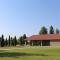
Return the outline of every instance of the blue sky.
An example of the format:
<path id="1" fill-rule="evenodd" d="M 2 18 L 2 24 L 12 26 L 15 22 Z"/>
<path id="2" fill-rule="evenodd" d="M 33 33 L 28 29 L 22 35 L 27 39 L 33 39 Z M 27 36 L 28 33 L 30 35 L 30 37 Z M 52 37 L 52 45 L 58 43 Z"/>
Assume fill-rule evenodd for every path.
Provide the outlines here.
<path id="1" fill-rule="evenodd" d="M 0 35 L 3 34 L 6 36 L 8 36 L 10 34 L 12 36 L 16 35 L 19 36 L 24 34 L 28 34 L 26 35 L 28 36 L 35 34 L 38 34 L 39 31 L 42 26 L 46 26 L 48 29 L 51 24 L 52 26 L 53 24 L 54 28 L 59 28 L 60 30 L 60 0 L 0 0 Z"/>

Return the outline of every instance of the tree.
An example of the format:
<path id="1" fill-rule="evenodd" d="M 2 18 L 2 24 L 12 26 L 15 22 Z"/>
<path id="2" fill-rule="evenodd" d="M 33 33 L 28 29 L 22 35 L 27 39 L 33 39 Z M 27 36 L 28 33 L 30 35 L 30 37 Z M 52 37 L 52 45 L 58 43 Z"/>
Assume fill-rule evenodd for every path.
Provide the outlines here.
<path id="1" fill-rule="evenodd" d="M 39 34 L 47 34 L 48 33 L 47 28 L 43 26 L 40 31 Z"/>
<path id="2" fill-rule="evenodd" d="M 25 33 L 22 37 L 23 43 L 24 45 L 25 43 L 26 35 Z"/>
<path id="3" fill-rule="evenodd" d="M 11 41 L 10 42 L 12 47 L 13 45 L 13 38 L 11 36 Z"/>
<path id="4" fill-rule="evenodd" d="M 8 42 L 7 41 L 7 37 L 5 41 L 5 46 L 7 46 Z"/>
<path id="5" fill-rule="evenodd" d="M 26 34 L 24 34 L 23 37 L 23 39 L 26 39 Z"/>
<path id="6" fill-rule="evenodd" d="M 9 39 L 8 44 L 10 47 L 10 36 L 9 34 Z"/>
<path id="7" fill-rule="evenodd" d="M 17 44 L 17 40 L 15 35 L 14 40 L 14 46 L 18 45 Z"/>
<path id="8" fill-rule="evenodd" d="M 19 44 L 22 45 L 23 44 L 23 40 L 22 35 L 19 39 Z"/>
<path id="9" fill-rule="evenodd" d="M 54 30 L 53 26 L 50 26 L 50 31 L 49 32 L 50 34 L 54 34 Z"/>
<path id="10" fill-rule="evenodd" d="M 2 33 L 1 42 L 1 47 L 4 47 L 4 35 Z"/>
<path id="11" fill-rule="evenodd" d="M 14 46 L 14 38 L 11 37 L 11 45 Z"/>
<path id="12" fill-rule="evenodd" d="M 56 28 L 56 34 L 59 34 L 60 33 L 58 28 L 57 30 Z"/>

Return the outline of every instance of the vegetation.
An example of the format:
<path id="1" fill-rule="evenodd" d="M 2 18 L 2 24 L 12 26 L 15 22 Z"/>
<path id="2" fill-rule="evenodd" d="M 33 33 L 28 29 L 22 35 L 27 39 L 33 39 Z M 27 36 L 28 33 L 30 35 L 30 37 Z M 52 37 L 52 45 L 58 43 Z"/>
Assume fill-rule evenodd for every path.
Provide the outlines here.
<path id="1" fill-rule="evenodd" d="M 39 34 L 47 34 L 48 33 L 47 28 L 43 26 L 40 31 Z"/>
<path id="2" fill-rule="evenodd" d="M 7 37 L 5 41 L 5 46 L 7 47 L 8 42 L 7 41 Z"/>
<path id="3" fill-rule="evenodd" d="M 39 47 L 12 47 L 8 48 L 10 47 L 5 48 L 1 48 L 0 53 L 0 60 L 60 60 L 60 47 L 41 47 L 37 46 Z"/>
<path id="4" fill-rule="evenodd" d="M 4 43 L 5 45 L 4 40 L 4 36 L 2 34 L 1 41 L 1 47 L 4 47 Z"/>
<path id="5" fill-rule="evenodd" d="M 26 39 L 26 34 L 25 34 L 19 38 L 19 43 L 20 45 L 24 45 L 25 44 L 25 40 L 23 39 Z"/>
<path id="6" fill-rule="evenodd" d="M 10 34 L 9 36 L 9 40 L 8 43 L 10 47 Z"/>
<path id="7" fill-rule="evenodd" d="M 54 34 L 54 30 L 53 26 L 50 26 L 50 31 L 49 32 L 50 34 Z"/>
<path id="8" fill-rule="evenodd" d="M 43 34 L 56 34 L 54 33 L 59 34 L 60 33 L 59 29 L 56 29 L 56 31 L 52 25 L 51 25 L 49 29 L 48 30 L 45 26 L 41 27 L 40 32 L 39 30 L 39 35 Z M 50 33 L 48 33 L 48 32 L 49 32 Z"/>
<path id="9" fill-rule="evenodd" d="M 26 39 L 26 34 L 25 34 L 18 39 L 17 40 L 16 36 L 12 38 L 11 36 L 10 38 L 10 34 L 8 39 L 6 39 L 8 38 L 4 39 L 4 35 L 2 33 L 2 37 L 0 37 L 0 46 L 3 47 L 9 47 L 7 46 L 11 47 L 9 46 L 15 46 L 19 44 L 20 45 L 24 45 L 25 44 L 25 40 L 23 39 Z"/>
<path id="10" fill-rule="evenodd" d="M 18 45 L 17 44 L 17 40 L 15 35 L 14 40 L 14 46 Z"/>
<path id="11" fill-rule="evenodd" d="M 19 44 L 22 45 L 23 43 L 22 35 L 19 39 Z"/>
<path id="12" fill-rule="evenodd" d="M 60 33 L 59 29 L 56 29 L 56 34 L 59 34 Z"/>

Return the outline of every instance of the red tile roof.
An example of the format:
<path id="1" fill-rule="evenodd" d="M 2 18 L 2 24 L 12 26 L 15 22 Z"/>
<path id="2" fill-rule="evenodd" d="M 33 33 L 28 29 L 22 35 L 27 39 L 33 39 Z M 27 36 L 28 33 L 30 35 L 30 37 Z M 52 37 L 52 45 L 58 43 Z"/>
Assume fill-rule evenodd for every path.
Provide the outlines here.
<path id="1" fill-rule="evenodd" d="M 60 40 L 60 34 L 46 34 L 44 35 L 33 35 L 25 39 L 28 40 Z"/>

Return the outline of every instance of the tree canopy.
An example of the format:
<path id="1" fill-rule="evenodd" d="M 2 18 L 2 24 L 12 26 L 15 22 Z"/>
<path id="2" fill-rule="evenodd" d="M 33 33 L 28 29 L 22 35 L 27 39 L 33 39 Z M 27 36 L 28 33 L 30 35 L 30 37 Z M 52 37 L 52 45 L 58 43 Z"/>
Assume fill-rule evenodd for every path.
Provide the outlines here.
<path id="1" fill-rule="evenodd" d="M 47 34 L 48 33 L 47 28 L 43 26 L 39 32 L 39 34 Z"/>
<path id="2" fill-rule="evenodd" d="M 50 26 L 49 34 L 54 34 L 54 30 L 53 26 Z"/>
<path id="3" fill-rule="evenodd" d="M 59 34 L 60 33 L 59 29 L 56 29 L 56 34 Z"/>

